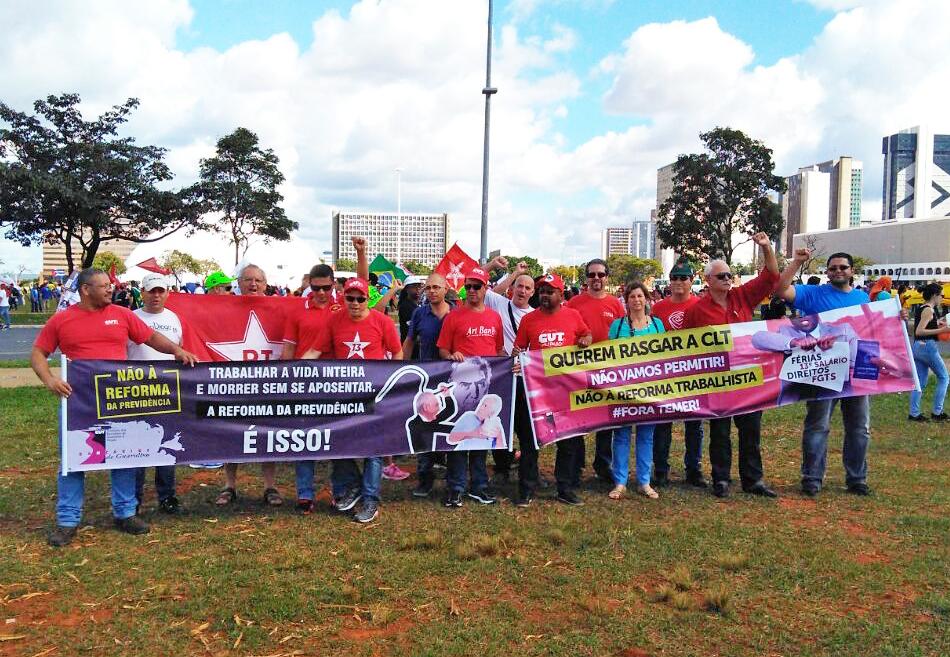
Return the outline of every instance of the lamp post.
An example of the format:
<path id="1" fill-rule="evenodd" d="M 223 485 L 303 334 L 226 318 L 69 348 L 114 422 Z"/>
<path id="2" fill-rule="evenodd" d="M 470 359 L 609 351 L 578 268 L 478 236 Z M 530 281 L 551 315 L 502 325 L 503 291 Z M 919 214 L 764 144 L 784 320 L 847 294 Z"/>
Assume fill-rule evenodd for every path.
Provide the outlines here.
<path id="1" fill-rule="evenodd" d="M 481 212 L 481 230 L 480 261 L 483 265 L 487 262 L 488 246 L 488 225 L 488 191 L 489 157 L 490 113 L 490 104 L 491 96 L 497 93 L 497 89 L 491 86 L 491 60 L 493 1 L 488 0 L 488 18 L 486 72 L 486 84 L 481 93 L 485 96 L 485 112 L 483 162 L 482 199 Z"/>
<path id="2" fill-rule="evenodd" d="M 396 256 L 396 264 L 399 265 L 401 261 L 401 181 L 401 175 L 402 169 L 398 167 L 395 170 L 397 181 L 397 233 Z"/>

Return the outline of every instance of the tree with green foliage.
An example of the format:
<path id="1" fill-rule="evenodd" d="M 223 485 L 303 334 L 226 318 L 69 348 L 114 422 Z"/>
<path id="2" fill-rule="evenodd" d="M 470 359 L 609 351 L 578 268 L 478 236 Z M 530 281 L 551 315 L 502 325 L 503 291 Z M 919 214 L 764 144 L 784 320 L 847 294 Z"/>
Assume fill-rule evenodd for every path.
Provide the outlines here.
<path id="1" fill-rule="evenodd" d="M 863 274 L 865 268 L 872 266 L 876 263 L 868 258 L 861 256 L 853 256 L 853 263 L 852 270 L 854 274 Z"/>
<path id="2" fill-rule="evenodd" d="M 199 259 L 188 253 L 175 250 L 173 250 L 164 254 L 160 262 L 160 266 L 171 271 L 176 280 L 176 284 L 180 284 L 180 278 L 183 274 L 190 273 L 203 278 L 212 272 L 221 270 L 220 266 L 214 259 Z"/>
<path id="3" fill-rule="evenodd" d="M 567 285 L 578 286 L 583 283 L 584 273 L 584 267 L 577 265 L 557 265 L 550 270 L 562 278 Z"/>
<path id="4" fill-rule="evenodd" d="M 733 253 L 740 244 L 732 245 L 733 234 L 747 235 L 749 241 L 754 233 L 763 232 L 776 239 L 782 228 L 781 208 L 769 196 L 770 192 L 785 192 L 786 184 L 783 178 L 774 174 L 772 151 L 761 142 L 752 139 L 739 130 L 718 127 L 700 135 L 708 153 L 680 155 L 674 166 L 673 187 L 669 197 L 660 207 L 657 218 L 657 234 L 663 245 L 689 257 L 702 260 L 720 258 L 731 264 Z"/>
<path id="5" fill-rule="evenodd" d="M 427 275 L 431 273 L 433 268 L 419 261 L 413 260 L 406 260 L 401 264 L 414 275 Z"/>
<path id="6" fill-rule="evenodd" d="M 544 273 L 544 269 L 536 259 L 530 256 L 521 256 L 505 255 L 504 257 L 508 263 L 507 272 L 510 273 L 514 271 L 516 266 L 519 262 L 525 262 L 528 267 L 530 275 L 534 277 L 540 276 Z"/>
<path id="7" fill-rule="evenodd" d="M 139 103 L 135 97 L 111 108 L 92 121 L 85 121 L 79 108 L 79 94 L 62 94 L 34 102 L 35 115 L 18 112 L 0 101 L 0 121 L 7 125 L 0 128 L 0 224 L 5 230 L 4 237 L 22 244 L 64 244 L 68 269 L 91 267 L 102 241 L 113 239 L 151 243 L 180 230 L 193 230 L 201 225 L 201 205 L 192 186 L 175 192 L 157 186 L 173 177 L 164 160 L 165 148 L 137 145 L 133 138 L 116 136 L 119 129 Z"/>
<path id="8" fill-rule="evenodd" d="M 113 252 L 109 251 L 99 251 L 93 260 L 92 267 L 109 273 L 113 265 L 115 265 L 117 275 L 121 275 L 125 273 L 127 269 L 123 260 Z"/>
<path id="9" fill-rule="evenodd" d="M 625 284 L 634 280 L 644 281 L 651 277 L 659 277 L 663 275 L 663 271 L 659 262 L 654 259 L 644 259 L 629 255 L 615 254 L 607 258 L 607 264 L 610 271 L 610 280 L 618 284 Z"/>
<path id="10" fill-rule="evenodd" d="M 348 271 L 355 272 L 357 268 L 357 263 L 355 260 L 346 258 L 339 258 L 336 263 L 334 269 L 342 271 Z"/>
<path id="11" fill-rule="evenodd" d="M 227 233 L 234 248 L 235 265 L 246 252 L 252 237 L 261 236 L 266 244 L 272 239 L 283 241 L 289 240 L 291 233 L 299 227 L 298 223 L 289 219 L 279 204 L 284 200 L 277 188 L 285 179 L 279 168 L 279 160 L 272 149 L 260 149 L 258 135 L 240 126 L 232 133 L 221 138 L 217 143 L 215 157 L 201 160 L 199 189 L 207 211 L 220 213 L 217 229 Z"/>

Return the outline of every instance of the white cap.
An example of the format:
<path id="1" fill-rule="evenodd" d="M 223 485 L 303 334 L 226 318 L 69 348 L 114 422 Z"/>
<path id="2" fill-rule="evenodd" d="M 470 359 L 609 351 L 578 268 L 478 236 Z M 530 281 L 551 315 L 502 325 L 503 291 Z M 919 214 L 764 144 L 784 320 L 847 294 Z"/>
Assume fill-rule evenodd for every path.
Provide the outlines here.
<path id="1" fill-rule="evenodd" d="M 403 284 L 405 286 L 416 284 L 424 284 L 426 280 L 426 277 L 418 275 L 409 275 L 405 280 Z"/>
<path id="2" fill-rule="evenodd" d="M 143 278 L 141 283 L 143 291 L 148 291 L 157 288 L 169 289 L 168 283 L 166 277 L 157 273 L 148 273 Z"/>

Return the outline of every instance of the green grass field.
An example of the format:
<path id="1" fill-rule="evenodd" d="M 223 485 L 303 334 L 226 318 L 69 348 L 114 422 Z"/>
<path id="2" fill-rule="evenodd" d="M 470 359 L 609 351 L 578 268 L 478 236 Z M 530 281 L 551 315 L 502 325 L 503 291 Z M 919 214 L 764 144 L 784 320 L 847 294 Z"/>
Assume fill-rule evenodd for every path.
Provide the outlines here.
<path id="1" fill-rule="evenodd" d="M 381 522 L 365 527 L 323 511 L 304 518 L 289 508 L 269 512 L 256 501 L 261 482 L 254 466 L 242 467 L 242 498 L 233 511 L 219 512 L 209 503 L 220 484 L 221 472 L 179 468 L 179 492 L 189 514 L 175 518 L 157 515 L 150 485 L 145 514 L 154 529 L 147 537 L 128 537 L 111 529 L 107 475 L 88 476 L 85 526 L 72 546 L 57 551 L 45 545 L 45 534 L 53 519 L 57 458 L 55 447 L 56 402 L 40 388 L 0 389 L 0 410 L 4 418 L 0 458 L 0 656 L 83 655 L 440 655 L 628 655 L 821 655 L 950 655 L 950 426 L 906 424 L 907 396 L 876 397 L 873 404 L 870 499 L 844 494 L 839 425 L 833 433 L 826 490 L 814 501 L 797 493 L 801 406 L 766 413 L 763 442 L 767 477 L 783 496 L 775 502 L 735 493 L 726 501 L 676 485 L 662 490 L 658 502 L 635 497 L 613 502 L 591 483 L 582 493 L 587 505 L 570 509 L 543 498 L 526 511 L 507 503 L 449 511 L 432 501 L 410 500 L 411 480 L 385 483 Z M 293 468 L 283 465 L 279 479 L 286 496 L 293 496 Z M 681 463 L 682 438 L 674 434 L 675 458 Z M 550 477 L 550 449 L 541 462 Z M 327 469 L 320 465 L 317 479 L 326 481 Z"/>

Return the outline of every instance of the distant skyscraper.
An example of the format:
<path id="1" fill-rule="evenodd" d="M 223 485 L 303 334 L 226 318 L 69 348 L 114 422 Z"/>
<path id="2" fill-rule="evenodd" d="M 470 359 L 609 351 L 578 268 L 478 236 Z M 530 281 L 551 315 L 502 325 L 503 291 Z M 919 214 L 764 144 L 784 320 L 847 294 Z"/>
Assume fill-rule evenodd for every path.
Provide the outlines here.
<path id="1" fill-rule="evenodd" d="M 913 218 L 924 218 L 940 216 L 950 216 L 950 135 L 934 134 L 925 126 L 915 126 L 883 138 L 882 147 L 884 162 L 882 200 L 882 221 L 890 221 Z"/>
<path id="2" fill-rule="evenodd" d="M 639 258 L 649 259 L 655 257 L 655 237 L 656 227 L 654 221 L 652 220 L 634 220 L 632 226 L 631 244 L 630 253 Z"/>
<path id="3" fill-rule="evenodd" d="M 605 260 L 612 255 L 627 255 L 631 254 L 631 250 L 634 232 L 631 228 L 621 227 L 610 227 L 602 230 L 602 240 L 601 257 Z"/>
<path id="4" fill-rule="evenodd" d="M 449 248 L 449 214 L 401 214 L 401 231 L 397 227 L 397 215 L 393 213 L 332 212 L 332 251 L 334 265 L 340 258 L 355 259 L 356 255 L 351 242 L 352 236 L 366 236 L 370 241 L 370 257 L 378 252 L 392 260 L 396 259 L 399 253 L 402 262 L 413 260 L 435 267 Z"/>

